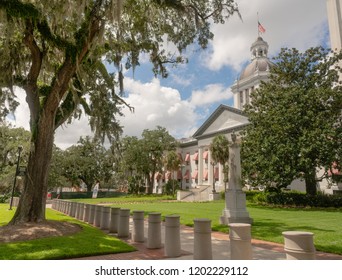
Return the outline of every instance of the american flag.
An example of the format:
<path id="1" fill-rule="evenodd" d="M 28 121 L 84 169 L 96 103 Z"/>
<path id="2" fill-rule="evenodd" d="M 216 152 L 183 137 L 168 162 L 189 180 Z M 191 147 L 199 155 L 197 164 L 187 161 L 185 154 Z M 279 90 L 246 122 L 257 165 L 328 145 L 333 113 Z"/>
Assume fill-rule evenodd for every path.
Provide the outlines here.
<path id="1" fill-rule="evenodd" d="M 266 31 L 264 27 L 263 27 L 259 21 L 258 22 L 258 29 L 260 33 L 265 33 Z"/>

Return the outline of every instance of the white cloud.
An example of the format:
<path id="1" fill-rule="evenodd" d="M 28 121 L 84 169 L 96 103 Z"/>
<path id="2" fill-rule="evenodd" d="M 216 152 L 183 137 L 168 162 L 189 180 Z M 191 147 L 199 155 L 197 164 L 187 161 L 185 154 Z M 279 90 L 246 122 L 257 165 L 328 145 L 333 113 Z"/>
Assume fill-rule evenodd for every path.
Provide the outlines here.
<path id="1" fill-rule="evenodd" d="M 233 95 L 230 89 L 221 84 L 211 84 L 206 86 L 203 90 L 196 90 L 192 92 L 192 95 L 190 99 L 190 103 L 195 106 L 201 106 L 218 102 L 222 102 L 227 100 L 231 98 Z"/>
<path id="2" fill-rule="evenodd" d="M 284 0 L 280 1 L 268 0 L 240 0 L 238 3 L 242 17 L 243 22 L 236 16 L 232 17 L 223 25 L 217 25 L 212 28 L 215 36 L 210 48 L 210 52 L 206 52 L 204 59 L 204 64 L 210 69 L 215 71 L 220 69 L 224 66 L 231 66 L 236 70 L 240 70 L 242 66 L 250 57 L 249 48 L 258 35 L 257 30 L 257 22 L 258 18 L 257 13 L 259 10 L 259 20 L 267 31 L 261 36 L 269 43 L 270 49 L 270 58 L 278 53 L 281 47 L 294 47 L 298 49 L 303 50 L 320 44 L 325 36 L 324 27 L 326 20 L 326 1 L 318 0 Z"/>
<path id="3" fill-rule="evenodd" d="M 125 107 L 124 112 L 125 116 L 119 121 L 124 127 L 124 135 L 135 136 L 139 137 L 144 129 L 155 129 L 157 125 L 167 128 L 170 133 L 175 137 L 190 136 L 195 130 L 197 126 L 196 121 L 198 117 L 195 111 L 195 107 L 187 101 L 181 99 L 181 96 L 178 90 L 168 87 L 161 86 L 158 79 L 154 79 L 149 83 L 143 83 L 127 78 L 125 80 L 125 88 L 129 95 L 124 99 L 128 104 L 134 107 L 134 113 L 132 113 Z"/>

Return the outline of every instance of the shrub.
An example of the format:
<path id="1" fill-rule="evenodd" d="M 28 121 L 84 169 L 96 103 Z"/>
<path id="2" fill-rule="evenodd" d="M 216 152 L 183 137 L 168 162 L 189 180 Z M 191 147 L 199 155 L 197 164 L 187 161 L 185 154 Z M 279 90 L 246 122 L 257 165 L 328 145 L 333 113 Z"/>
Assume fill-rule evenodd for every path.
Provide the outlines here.
<path id="1" fill-rule="evenodd" d="M 291 192 L 269 193 L 266 194 L 266 200 L 265 200 L 267 204 L 287 206 L 306 207 L 324 207 L 322 208 L 331 207 L 336 207 L 334 208 L 342 207 L 342 196 L 328 195 L 320 193 L 316 195 L 310 195 L 294 191 L 289 191 Z"/>

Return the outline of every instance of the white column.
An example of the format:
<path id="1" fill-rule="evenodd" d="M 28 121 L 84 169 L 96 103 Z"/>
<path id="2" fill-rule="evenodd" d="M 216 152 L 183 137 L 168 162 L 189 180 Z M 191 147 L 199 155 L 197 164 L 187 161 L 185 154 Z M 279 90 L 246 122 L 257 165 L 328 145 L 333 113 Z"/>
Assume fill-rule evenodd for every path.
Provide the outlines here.
<path id="1" fill-rule="evenodd" d="M 213 186 L 214 178 L 214 170 L 213 170 L 214 168 L 212 164 L 212 156 L 210 150 L 208 150 L 208 184 L 211 186 Z"/>
<path id="2" fill-rule="evenodd" d="M 202 185 L 203 183 L 203 147 L 199 147 L 198 152 L 198 185 Z"/>
<path id="3" fill-rule="evenodd" d="M 181 251 L 180 230 L 180 216 L 176 215 L 170 215 L 165 217 L 165 244 L 164 248 L 165 256 L 170 257 L 178 257 L 181 255 Z"/>
<path id="4" fill-rule="evenodd" d="M 194 219 L 194 260 L 212 260 L 212 252 L 211 231 L 211 220 L 207 219 Z"/>

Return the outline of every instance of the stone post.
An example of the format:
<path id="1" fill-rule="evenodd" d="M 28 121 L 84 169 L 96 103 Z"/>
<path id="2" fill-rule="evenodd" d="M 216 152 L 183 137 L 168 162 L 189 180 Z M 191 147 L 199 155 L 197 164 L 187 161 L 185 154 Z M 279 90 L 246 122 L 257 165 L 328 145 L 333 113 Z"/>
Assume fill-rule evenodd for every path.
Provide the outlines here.
<path id="1" fill-rule="evenodd" d="M 74 202 L 75 204 L 75 216 L 74 216 L 77 220 L 79 217 L 80 207 L 80 203 L 78 202 Z"/>
<path id="2" fill-rule="evenodd" d="M 77 207 L 76 202 L 70 202 L 72 203 L 71 206 L 71 217 L 75 217 L 76 213 L 76 205 Z"/>
<path id="3" fill-rule="evenodd" d="M 238 223 L 231 223 L 230 225 L 229 223 L 230 230 L 229 228 L 230 247 L 231 259 L 234 260 L 252 260 L 252 256 L 251 233 L 251 226 L 250 224 Z"/>
<path id="4" fill-rule="evenodd" d="M 80 220 L 83 220 L 84 210 L 84 203 L 79 203 L 79 207 L 78 218 L 76 219 Z"/>
<path id="5" fill-rule="evenodd" d="M 147 248 L 152 249 L 162 248 L 161 237 L 161 213 L 150 213 L 148 217 L 148 233 Z"/>
<path id="6" fill-rule="evenodd" d="M 104 230 L 108 230 L 109 229 L 110 215 L 110 207 L 102 207 L 102 211 L 100 225 L 100 229 Z"/>
<path id="7" fill-rule="evenodd" d="M 100 205 L 95 205 L 95 213 L 93 225 L 96 227 L 100 227 L 101 218 L 102 210 L 102 206 Z"/>
<path id="8" fill-rule="evenodd" d="M 94 223 L 95 211 L 95 206 L 97 205 L 91 204 L 89 207 L 89 217 L 88 222 L 89 224 L 93 224 Z"/>
<path id="9" fill-rule="evenodd" d="M 130 209 L 120 209 L 119 212 L 118 231 L 118 237 L 120 237 L 124 238 L 129 237 L 129 223 L 130 213 Z"/>
<path id="10" fill-rule="evenodd" d="M 132 236 L 132 240 L 135 242 L 144 242 L 144 211 L 133 211 L 133 221 Z"/>
<path id="11" fill-rule="evenodd" d="M 178 257 L 181 255 L 181 251 L 180 230 L 180 216 L 175 215 L 165 216 L 165 246 L 164 248 L 165 256 L 170 257 Z"/>
<path id="12" fill-rule="evenodd" d="M 212 260 L 212 253 L 211 232 L 211 220 L 207 219 L 194 219 L 194 260 Z"/>
<path id="13" fill-rule="evenodd" d="M 313 239 L 313 233 L 309 232 L 293 231 L 286 231 L 282 233 L 284 238 L 284 247 L 286 254 L 287 260 L 315 260 L 316 258 L 315 253 L 315 249 Z"/>
<path id="14" fill-rule="evenodd" d="M 84 222 L 88 222 L 89 220 L 90 208 L 90 204 L 85 203 L 84 205 L 83 220 Z"/>
<path id="15" fill-rule="evenodd" d="M 118 231 L 119 213 L 120 208 L 111 208 L 110 213 L 110 219 L 109 232 L 112 233 L 117 233 Z"/>

